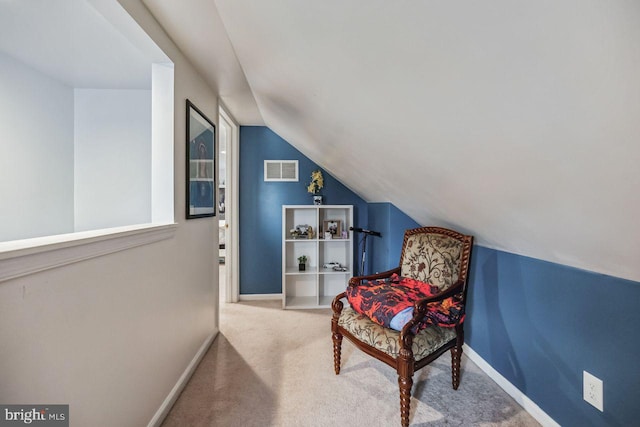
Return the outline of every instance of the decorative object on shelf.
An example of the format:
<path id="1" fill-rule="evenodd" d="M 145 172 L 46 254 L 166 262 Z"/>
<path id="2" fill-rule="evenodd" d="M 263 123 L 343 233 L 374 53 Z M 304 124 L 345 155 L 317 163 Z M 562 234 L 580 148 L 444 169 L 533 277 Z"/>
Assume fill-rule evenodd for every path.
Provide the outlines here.
<path id="1" fill-rule="evenodd" d="M 332 235 L 329 231 L 325 231 L 327 232 L 324 232 L 324 239 L 326 240 L 330 240 L 332 239 Z"/>
<path id="2" fill-rule="evenodd" d="M 307 234 L 308 239 L 313 239 L 315 235 L 314 232 L 313 227 L 309 226 Z"/>
<path id="3" fill-rule="evenodd" d="M 314 205 L 322 205 L 323 201 L 323 197 L 320 193 L 320 190 L 323 188 L 324 184 L 323 176 L 321 170 L 316 170 L 311 173 L 311 181 L 307 187 L 307 191 L 313 195 L 313 199 Z"/>
<path id="4" fill-rule="evenodd" d="M 310 229 L 311 229 L 311 226 L 307 224 L 299 224 L 301 225 L 296 225 L 295 229 L 291 230 L 291 233 L 293 238 L 308 238 L 308 234 Z M 294 231 L 295 233 L 295 237 L 294 236 Z"/>
<path id="5" fill-rule="evenodd" d="M 336 262 L 329 262 L 324 264 L 323 263 L 323 268 L 326 269 L 333 269 L 336 267 L 340 267 L 340 263 Z"/>
<path id="6" fill-rule="evenodd" d="M 331 239 L 340 239 L 342 235 L 341 220 L 325 220 L 323 223 L 323 231 L 326 235 L 327 232 L 331 234 Z"/>
<path id="7" fill-rule="evenodd" d="M 330 269 L 334 271 L 341 272 L 347 272 L 348 270 L 349 269 L 343 266 L 338 262 L 328 262 L 330 263 L 325 263 L 323 266 L 324 269 Z"/>
<path id="8" fill-rule="evenodd" d="M 215 156 L 215 125 L 194 105 L 187 98 L 186 103 L 186 119 L 187 123 L 186 130 L 186 162 L 186 219 L 215 216 L 217 208 L 215 186 L 216 167 Z"/>
<path id="9" fill-rule="evenodd" d="M 298 260 L 299 266 L 299 271 L 305 271 L 306 269 L 306 265 L 307 257 L 306 255 L 302 255 L 297 258 Z"/>

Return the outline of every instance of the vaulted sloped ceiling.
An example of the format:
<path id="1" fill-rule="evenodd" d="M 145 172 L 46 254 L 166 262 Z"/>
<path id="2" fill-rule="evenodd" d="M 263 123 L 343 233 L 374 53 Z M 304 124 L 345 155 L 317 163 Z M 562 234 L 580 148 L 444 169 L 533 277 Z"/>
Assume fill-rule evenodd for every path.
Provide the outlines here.
<path id="1" fill-rule="evenodd" d="M 478 243 L 511 252 L 640 281 L 640 3 L 636 1 L 565 0 L 536 2 L 503 0 L 480 2 L 476 1 L 284 0 L 215 0 L 175 2 L 190 12 L 155 14 L 172 0 L 148 0 L 144 1 L 185 52 L 216 57 L 215 42 L 195 27 L 171 24 L 190 14 L 206 12 L 212 26 L 222 22 L 244 79 L 265 124 L 368 201 L 390 201 L 420 223 L 450 226 L 476 235 Z M 219 69 L 202 70 L 215 76 Z"/>

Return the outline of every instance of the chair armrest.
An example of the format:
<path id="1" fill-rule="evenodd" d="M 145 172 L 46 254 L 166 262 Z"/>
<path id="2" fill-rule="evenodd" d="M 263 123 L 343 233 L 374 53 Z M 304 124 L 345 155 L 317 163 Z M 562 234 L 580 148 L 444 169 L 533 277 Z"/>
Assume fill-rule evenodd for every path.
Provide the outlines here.
<path id="1" fill-rule="evenodd" d="M 458 294 L 462 293 L 464 289 L 465 280 L 459 280 L 446 290 L 430 297 L 424 298 L 419 300 L 414 303 L 414 310 L 412 319 L 403 327 L 401 334 L 401 343 L 405 342 L 405 337 L 413 337 L 416 333 L 414 326 L 422 322 L 427 310 L 427 306 L 431 303 L 441 301 Z M 410 341 L 409 343 L 409 349 L 410 347 Z"/>
<path id="2" fill-rule="evenodd" d="M 400 267 L 396 267 L 396 268 L 383 272 L 371 275 L 359 276 L 355 276 L 350 279 L 347 286 L 356 286 L 360 284 L 364 280 L 376 280 L 391 277 L 394 273 L 399 274 L 400 272 Z"/>
<path id="3" fill-rule="evenodd" d="M 346 292 L 342 292 L 334 297 L 333 301 L 332 299 L 331 307 L 334 313 L 334 317 L 337 321 L 344 306 L 344 304 L 341 300 L 346 297 Z"/>
<path id="4" fill-rule="evenodd" d="M 426 310 L 426 306 L 430 303 L 441 301 L 448 298 L 460 293 L 464 291 L 464 280 L 459 280 L 451 286 L 446 290 L 430 297 L 424 298 L 419 300 L 415 302 L 414 307 L 414 312 L 417 312 L 421 310 L 420 307 L 424 307 Z"/>

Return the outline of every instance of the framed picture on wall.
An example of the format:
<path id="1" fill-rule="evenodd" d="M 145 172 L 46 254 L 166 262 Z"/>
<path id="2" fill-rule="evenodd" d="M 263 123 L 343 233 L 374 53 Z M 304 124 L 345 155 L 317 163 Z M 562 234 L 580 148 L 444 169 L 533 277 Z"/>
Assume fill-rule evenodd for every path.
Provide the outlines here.
<path id="1" fill-rule="evenodd" d="M 332 239 L 339 239 L 342 237 L 341 220 L 324 220 L 323 223 L 323 233 L 329 232 Z"/>
<path id="2" fill-rule="evenodd" d="M 210 120 L 192 103 L 187 98 L 186 105 L 186 219 L 216 216 L 216 167 L 215 163 L 216 157 L 216 143 L 215 124 Z"/>

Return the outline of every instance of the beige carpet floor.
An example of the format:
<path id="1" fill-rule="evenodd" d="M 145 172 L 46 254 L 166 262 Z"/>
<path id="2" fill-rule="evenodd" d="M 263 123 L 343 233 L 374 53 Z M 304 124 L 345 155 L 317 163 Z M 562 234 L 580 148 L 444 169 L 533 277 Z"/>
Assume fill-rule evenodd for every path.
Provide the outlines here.
<path id="1" fill-rule="evenodd" d="M 343 343 L 342 371 L 339 376 L 334 375 L 330 331 L 330 310 L 282 310 L 279 300 L 221 305 L 221 332 L 215 340 L 164 422 L 163 427 L 204 426 L 395 426 L 400 425 L 399 396 L 396 373 L 393 369 L 361 352 L 345 339 Z M 412 426 L 539 426 L 537 422 L 468 359 L 464 356 L 460 388 L 456 392 L 451 388 L 450 357 L 449 352 L 415 374 L 410 422 Z"/>

